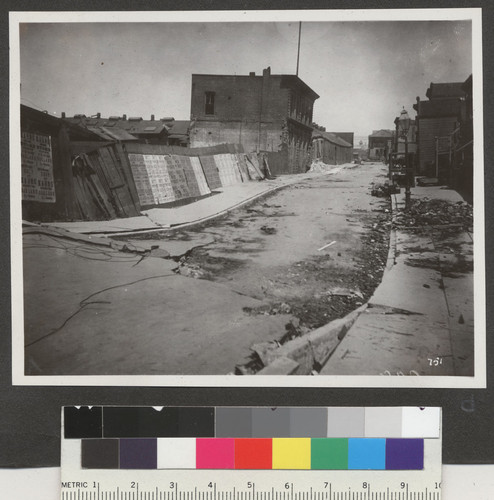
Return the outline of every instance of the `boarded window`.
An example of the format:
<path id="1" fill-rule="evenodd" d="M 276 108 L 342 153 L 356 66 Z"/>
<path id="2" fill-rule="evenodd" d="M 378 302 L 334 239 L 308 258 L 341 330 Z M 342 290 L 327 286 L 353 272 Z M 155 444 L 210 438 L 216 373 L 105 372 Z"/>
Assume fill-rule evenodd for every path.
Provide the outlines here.
<path id="1" fill-rule="evenodd" d="M 208 115 L 214 115 L 215 92 L 206 92 L 205 95 L 205 114 Z"/>

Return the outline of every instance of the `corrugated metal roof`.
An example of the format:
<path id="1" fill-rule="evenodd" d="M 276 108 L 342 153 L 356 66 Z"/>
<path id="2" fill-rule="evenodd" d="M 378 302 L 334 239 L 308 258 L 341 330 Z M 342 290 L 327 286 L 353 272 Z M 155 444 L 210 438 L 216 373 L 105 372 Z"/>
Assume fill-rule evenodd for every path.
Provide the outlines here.
<path id="1" fill-rule="evenodd" d="M 336 145 L 338 145 L 344 147 L 352 147 L 352 145 L 346 141 L 335 135 L 334 133 L 326 132 L 318 130 L 313 130 L 312 137 L 313 138 L 317 138 L 321 137 L 326 140 Z"/>
<path id="2" fill-rule="evenodd" d="M 124 141 L 128 141 L 137 140 L 137 138 L 131 134 L 124 130 L 117 127 L 113 128 L 114 129 L 109 130 L 105 127 L 100 127 L 103 131 L 116 140 Z"/>
<path id="3" fill-rule="evenodd" d="M 353 146 L 354 142 L 354 133 L 352 132 L 330 132 L 333 134 L 342 139 Z"/>
<path id="4" fill-rule="evenodd" d="M 114 139 L 106 132 L 102 130 L 98 127 L 92 126 L 87 126 L 86 129 L 97 135 L 101 138 L 107 141 L 113 141 Z"/>
<path id="5" fill-rule="evenodd" d="M 160 120 L 134 120 L 114 119 L 110 118 L 66 118 L 67 121 L 80 125 L 87 128 L 92 127 L 103 128 L 107 129 L 111 128 L 112 134 L 117 133 L 116 130 L 119 129 L 127 132 L 133 136 L 138 135 L 159 135 L 169 128 Z M 128 139 L 119 139 L 123 141 Z"/>
<path id="6" fill-rule="evenodd" d="M 191 122 L 190 120 L 176 120 L 174 121 L 166 124 L 169 128 L 169 133 L 175 136 L 180 135 L 188 135 L 188 133 Z"/>

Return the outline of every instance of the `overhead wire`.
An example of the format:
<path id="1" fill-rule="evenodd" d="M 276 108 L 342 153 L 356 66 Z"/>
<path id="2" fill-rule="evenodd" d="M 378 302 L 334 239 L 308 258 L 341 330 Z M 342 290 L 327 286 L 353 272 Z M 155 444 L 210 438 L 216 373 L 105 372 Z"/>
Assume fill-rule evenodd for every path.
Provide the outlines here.
<path id="1" fill-rule="evenodd" d="M 133 285 L 144 281 L 174 276 L 171 274 L 165 274 L 161 275 L 157 275 L 140 279 L 130 282 L 105 288 L 89 295 L 79 302 L 79 309 L 77 310 L 67 318 L 64 321 L 61 325 L 54 330 L 23 346 L 27 348 L 55 334 L 64 328 L 67 323 L 78 314 L 87 306 L 100 303 L 109 304 L 112 302 L 108 301 L 95 301 L 87 302 L 92 298 L 104 292 Z"/>

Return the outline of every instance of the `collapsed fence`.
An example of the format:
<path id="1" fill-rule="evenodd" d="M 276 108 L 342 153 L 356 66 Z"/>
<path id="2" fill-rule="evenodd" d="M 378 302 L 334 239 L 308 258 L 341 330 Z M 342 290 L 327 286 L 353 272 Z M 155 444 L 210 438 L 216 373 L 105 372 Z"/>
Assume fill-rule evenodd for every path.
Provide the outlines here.
<path id="1" fill-rule="evenodd" d="M 34 211 L 29 200 L 23 200 L 23 215 L 24 219 L 41 221 L 56 220 L 108 220 L 139 215 L 142 209 L 188 203 L 212 194 L 215 190 L 245 182 L 262 180 L 270 175 L 268 160 L 265 154 L 245 153 L 241 146 L 225 144 L 206 148 L 191 148 L 131 143 L 102 145 L 93 143 L 94 147 L 78 147 L 72 142 L 71 147 L 72 154 L 70 165 L 62 164 L 52 165 L 55 188 L 51 202 L 70 206 L 70 210 L 59 206 L 56 212 L 50 209 L 49 202 L 37 203 Z M 65 182 L 56 182 L 63 177 Z"/>

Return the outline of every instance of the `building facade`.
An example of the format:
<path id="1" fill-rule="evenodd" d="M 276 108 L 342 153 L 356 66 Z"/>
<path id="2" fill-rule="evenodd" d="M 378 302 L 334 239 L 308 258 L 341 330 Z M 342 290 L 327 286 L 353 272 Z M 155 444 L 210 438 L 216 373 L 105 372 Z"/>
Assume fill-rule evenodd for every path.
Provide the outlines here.
<path id="1" fill-rule="evenodd" d="M 315 161 L 319 160 L 326 164 L 333 165 L 337 165 L 347 163 L 351 163 L 353 160 L 353 149 L 352 144 L 344 140 L 335 134 L 318 130 L 314 130 L 312 136 L 312 160 Z"/>
<path id="2" fill-rule="evenodd" d="M 369 160 L 382 160 L 386 158 L 388 154 L 390 145 L 394 139 L 394 134 L 392 130 L 384 129 L 379 130 L 374 130 L 372 134 L 368 138 L 368 156 Z"/>
<path id="3" fill-rule="evenodd" d="M 463 84 L 462 88 L 465 93 L 465 97 L 461 103 L 459 119 L 459 125 L 452 135 L 452 145 L 453 149 L 452 156 L 452 174 L 451 179 L 453 187 L 459 191 L 470 203 L 473 203 L 473 182 L 474 174 L 473 170 L 474 160 L 474 154 L 473 147 L 474 143 L 473 128 L 473 115 L 474 111 L 473 106 L 472 75 L 470 75 Z"/>
<path id="4" fill-rule="evenodd" d="M 417 127 L 417 150 L 418 157 L 417 166 L 418 174 L 441 177 L 441 171 L 446 172 L 449 160 L 443 152 L 449 149 L 449 137 L 457 127 L 462 104 L 465 94 L 463 83 L 452 82 L 454 83 L 441 83 L 437 84 L 431 83 L 426 93 L 428 100 L 422 100 L 418 97 L 415 105 L 413 106 L 417 113 L 416 121 Z"/>
<path id="5" fill-rule="evenodd" d="M 312 122 L 314 102 L 319 96 L 296 75 L 272 75 L 270 68 L 266 68 L 261 77 L 252 73 L 248 75 L 192 75 L 191 110 L 191 119 L 193 123 L 190 132 L 191 147 L 206 147 L 224 143 L 241 144 L 246 152 L 267 152 L 274 173 L 293 173 L 305 171 L 308 165 L 312 133 Z"/>

